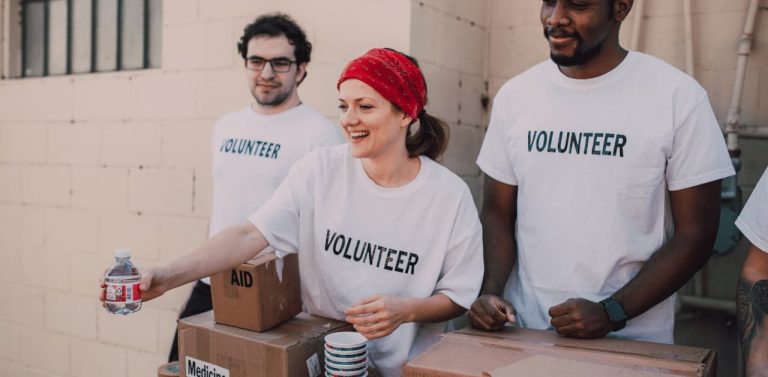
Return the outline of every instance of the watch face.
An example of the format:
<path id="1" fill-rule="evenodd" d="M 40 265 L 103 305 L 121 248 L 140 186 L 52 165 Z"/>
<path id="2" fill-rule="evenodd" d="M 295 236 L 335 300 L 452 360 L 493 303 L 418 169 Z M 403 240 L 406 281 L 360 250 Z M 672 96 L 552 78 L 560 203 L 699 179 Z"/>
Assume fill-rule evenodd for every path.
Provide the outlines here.
<path id="1" fill-rule="evenodd" d="M 621 307 L 619 303 L 615 301 L 610 301 L 612 302 L 607 302 L 605 307 L 611 321 L 612 322 L 618 322 L 626 320 L 626 315 L 624 311 Z"/>

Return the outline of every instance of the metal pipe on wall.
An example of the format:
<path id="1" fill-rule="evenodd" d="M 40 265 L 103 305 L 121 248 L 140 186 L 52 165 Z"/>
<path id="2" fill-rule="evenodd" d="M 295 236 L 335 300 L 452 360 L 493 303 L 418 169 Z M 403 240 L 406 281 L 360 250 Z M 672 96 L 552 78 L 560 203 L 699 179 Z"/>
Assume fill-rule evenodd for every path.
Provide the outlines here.
<path id="1" fill-rule="evenodd" d="M 691 0 L 684 0 L 683 3 L 684 28 L 685 44 L 685 51 L 686 71 L 690 77 L 694 77 L 694 64 L 693 41 L 692 14 Z"/>
<path id="2" fill-rule="evenodd" d="M 754 27 L 757 15 L 759 0 L 750 0 L 743 33 L 741 37 L 738 52 L 736 73 L 731 104 L 726 121 L 726 137 L 727 146 L 729 151 L 738 151 L 738 140 L 741 110 L 740 106 L 746 72 L 747 59 L 752 47 Z"/>
<path id="3" fill-rule="evenodd" d="M 9 51 L 9 33 L 10 29 L 8 26 L 10 23 L 10 10 L 6 10 L 6 0 L 0 0 L 0 71 L 0 79 L 4 79 L 9 77 L 9 71 L 8 62 L 6 62 L 5 56 L 7 56 L 7 51 Z"/>
<path id="4" fill-rule="evenodd" d="M 738 135 L 741 137 L 761 139 L 768 139 L 768 127 L 750 126 L 740 125 L 738 131 Z"/>
<path id="5" fill-rule="evenodd" d="M 637 0 L 634 4 L 634 12 L 635 17 L 633 25 L 630 45 L 630 49 L 634 51 L 638 51 L 641 31 L 641 27 L 643 22 L 644 13 L 644 0 Z"/>

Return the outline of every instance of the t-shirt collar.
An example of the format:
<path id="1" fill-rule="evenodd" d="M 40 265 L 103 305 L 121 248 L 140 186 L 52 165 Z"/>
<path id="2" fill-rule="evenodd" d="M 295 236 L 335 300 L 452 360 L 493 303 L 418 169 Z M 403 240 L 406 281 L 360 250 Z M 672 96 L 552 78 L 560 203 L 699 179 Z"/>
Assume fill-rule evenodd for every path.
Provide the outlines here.
<path id="1" fill-rule="evenodd" d="M 428 157 L 420 156 L 420 168 L 416 177 L 411 181 L 402 186 L 394 187 L 383 187 L 378 185 L 368 176 L 363 167 L 361 159 L 354 158 L 354 167 L 356 179 L 370 192 L 375 195 L 382 197 L 400 197 L 412 193 L 423 185 L 428 179 L 428 175 L 430 174 L 432 161 Z"/>
<path id="2" fill-rule="evenodd" d="M 557 64 L 550 59 L 546 65 L 546 69 L 553 82 L 564 87 L 574 89 L 592 89 L 610 84 L 623 76 L 630 70 L 637 58 L 637 53 L 629 50 L 628 53 L 622 61 L 614 68 L 610 71 L 602 75 L 593 78 L 585 79 L 574 79 L 567 76 L 561 72 Z"/>

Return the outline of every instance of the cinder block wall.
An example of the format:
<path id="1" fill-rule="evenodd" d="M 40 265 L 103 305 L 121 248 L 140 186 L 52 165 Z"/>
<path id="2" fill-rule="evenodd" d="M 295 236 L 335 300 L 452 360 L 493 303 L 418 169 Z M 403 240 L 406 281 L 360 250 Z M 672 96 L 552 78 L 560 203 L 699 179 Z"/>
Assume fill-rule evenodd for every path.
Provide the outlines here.
<path id="1" fill-rule="evenodd" d="M 448 149 L 442 162 L 454 172 L 463 178 L 473 192 L 476 203 L 480 205 L 482 181 L 480 171 L 474 162 L 484 138 L 487 108 L 483 108 L 483 98 L 488 96 L 487 79 L 488 70 L 487 63 L 490 30 L 488 17 L 489 5 L 487 0 L 464 1 L 427 0 L 412 2 L 411 35 L 411 54 L 419 60 L 427 81 L 430 101 L 426 108 L 428 112 L 446 121 L 452 130 Z"/>
<path id="2" fill-rule="evenodd" d="M 291 14 L 304 26 L 315 47 L 307 81 L 301 85 L 301 99 L 335 121 L 337 116 L 335 82 L 345 62 L 372 47 L 390 47 L 410 53 L 420 60 L 429 84 L 431 102 L 426 109 L 450 123 L 454 135 L 443 162 L 468 182 L 479 202 L 481 189 L 480 173 L 474 164 L 489 114 L 482 97 L 491 97 L 507 79 L 548 56 L 537 15 L 540 3 L 527 0 L 337 0 L 326 1 L 286 0 L 278 3 L 248 0 L 164 0 L 162 69 L 17 80 L 0 80 L 0 259 L 0 303 L 0 376 L 151 376 L 166 357 L 178 310 L 188 294 L 189 286 L 145 305 L 141 312 L 127 317 L 108 316 L 96 301 L 98 279 L 116 247 L 131 247 L 139 264 L 161 263 L 181 256 L 206 237 L 210 206 L 210 131 L 216 117 L 246 105 L 250 100 L 234 45 L 245 24 L 263 12 L 280 10 Z M 722 123 L 730 100 L 738 37 L 742 28 L 747 0 L 694 0 L 696 76 L 709 91 Z M 640 48 L 683 68 L 681 1 L 647 0 Z M 744 120 L 750 124 L 768 126 L 768 76 L 766 12 L 762 7 L 744 99 Z M 748 191 L 768 159 L 765 140 L 745 141 L 745 187 Z M 628 41 L 632 18 L 624 26 L 623 40 Z"/>

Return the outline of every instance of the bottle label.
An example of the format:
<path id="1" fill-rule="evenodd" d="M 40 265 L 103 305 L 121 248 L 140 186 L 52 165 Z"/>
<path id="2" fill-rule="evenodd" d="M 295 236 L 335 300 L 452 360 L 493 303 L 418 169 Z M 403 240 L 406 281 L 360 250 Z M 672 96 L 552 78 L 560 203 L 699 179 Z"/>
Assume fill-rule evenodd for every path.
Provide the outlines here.
<path id="1" fill-rule="evenodd" d="M 130 284 L 112 283 L 106 283 L 106 302 L 111 303 L 123 303 L 127 304 L 136 303 L 141 301 L 141 292 L 139 282 Z"/>

